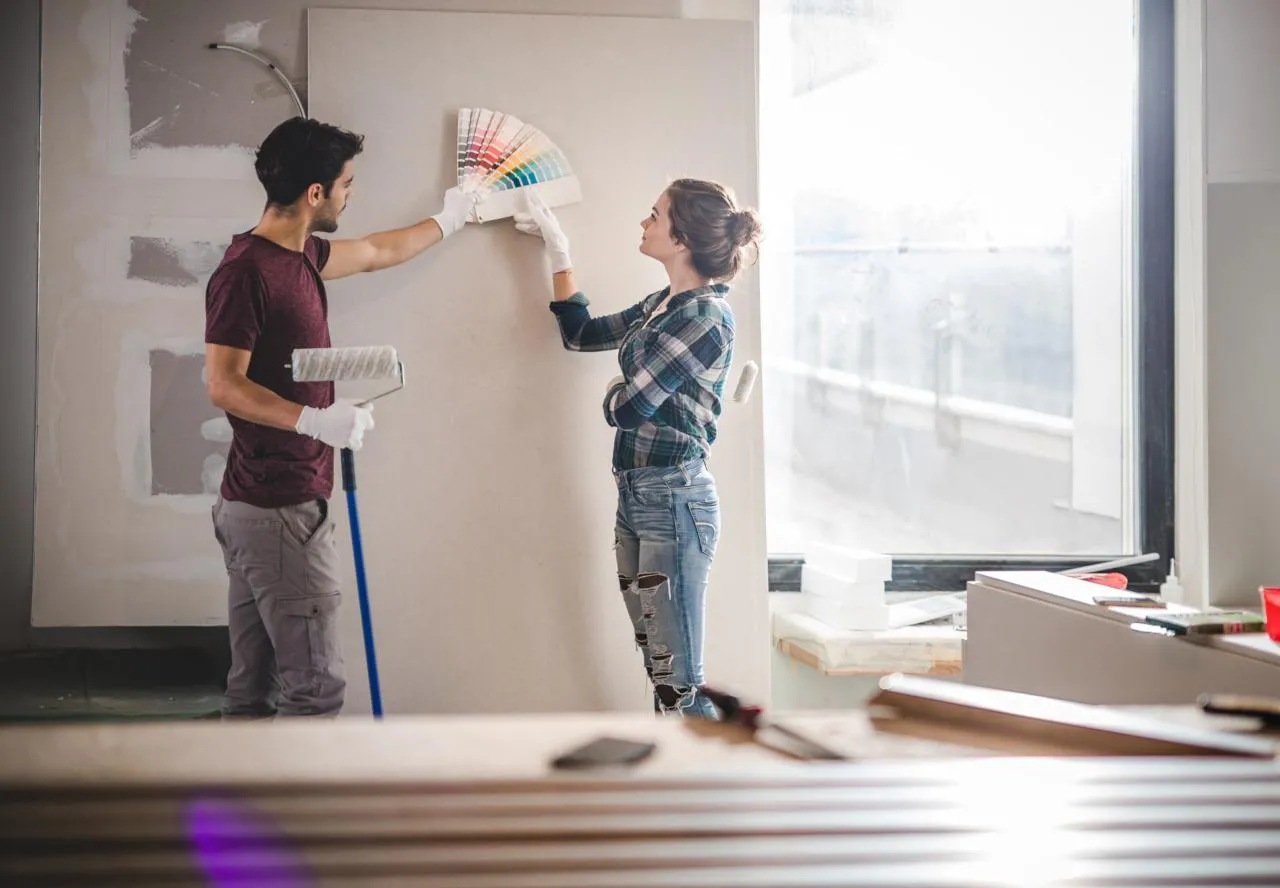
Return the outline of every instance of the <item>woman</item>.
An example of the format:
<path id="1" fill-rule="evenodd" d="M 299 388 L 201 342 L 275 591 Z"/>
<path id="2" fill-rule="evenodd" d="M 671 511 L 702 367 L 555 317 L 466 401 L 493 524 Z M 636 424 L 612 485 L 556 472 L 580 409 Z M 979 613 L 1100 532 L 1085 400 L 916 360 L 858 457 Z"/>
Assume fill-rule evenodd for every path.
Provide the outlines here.
<path id="1" fill-rule="evenodd" d="M 541 236 L 552 265 L 554 300 L 550 307 L 557 318 L 565 347 L 579 352 L 618 349 L 622 374 L 610 382 L 603 405 L 605 421 L 616 429 L 612 463 L 619 494 L 615 533 L 620 586 L 654 691 L 657 712 L 716 717 L 714 706 L 697 690 L 703 683 L 703 629 L 707 582 L 721 527 L 716 482 L 707 465 L 733 352 L 735 321 L 725 295 L 761 236 L 757 212 L 737 206 L 729 189 L 712 182 L 680 178 L 667 187 L 642 223 L 641 252 L 664 265 L 670 285 L 618 314 L 591 318 L 586 297 L 576 289 L 566 237 L 551 211 L 537 198 L 515 219 L 518 230 Z"/>

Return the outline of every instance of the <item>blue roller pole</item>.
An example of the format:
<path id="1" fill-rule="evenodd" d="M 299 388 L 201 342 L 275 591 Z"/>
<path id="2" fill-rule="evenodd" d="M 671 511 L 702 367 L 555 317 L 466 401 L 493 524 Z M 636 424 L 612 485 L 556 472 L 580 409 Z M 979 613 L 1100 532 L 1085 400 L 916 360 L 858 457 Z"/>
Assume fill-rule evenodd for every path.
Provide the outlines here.
<path id="1" fill-rule="evenodd" d="M 366 660 L 370 691 L 372 711 L 375 718 L 382 718 L 382 706 L 370 606 L 367 587 L 357 504 L 354 454 L 351 449 L 344 448 L 341 452 L 343 487 L 346 494 L 354 557 Z"/>

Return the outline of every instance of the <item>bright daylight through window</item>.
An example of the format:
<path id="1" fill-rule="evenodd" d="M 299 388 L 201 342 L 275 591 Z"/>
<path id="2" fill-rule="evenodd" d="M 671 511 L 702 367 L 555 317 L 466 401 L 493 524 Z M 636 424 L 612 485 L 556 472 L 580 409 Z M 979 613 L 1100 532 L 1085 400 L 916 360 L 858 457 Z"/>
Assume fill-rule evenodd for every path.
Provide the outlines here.
<path id="1" fill-rule="evenodd" d="M 764 308 L 767 531 L 771 556 L 802 555 L 815 541 L 905 555 L 1090 557 L 1130 553 L 1138 546 L 1135 365 L 1136 111 L 1138 62 L 1135 6 L 1115 0 L 793 0 L 780 28 L 762 36 L 761 162 L 768 245 Z"/>

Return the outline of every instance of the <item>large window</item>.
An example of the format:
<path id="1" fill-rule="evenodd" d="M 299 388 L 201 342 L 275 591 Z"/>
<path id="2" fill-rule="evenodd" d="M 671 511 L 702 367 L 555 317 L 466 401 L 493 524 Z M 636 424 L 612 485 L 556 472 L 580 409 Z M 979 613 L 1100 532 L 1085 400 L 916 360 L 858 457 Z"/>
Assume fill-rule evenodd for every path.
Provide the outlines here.
<path id="1" fill-rule="evenodd" d="M 906 588 L 962 588 L 975 569 L 1015 566 L 1063 567 L 1148 551 L 1162 557 L 1131 574 L 1139 584 L 1163 577 L 1172 542 L 1172 1 L 1164 0 L 794 0 L 762 30 L 761 191 L 769 229 L 764 311 L 767 526 L 774 588 L 795 588 L 805 549 L 819 541 L 894 554 L 896 585 Z"/>

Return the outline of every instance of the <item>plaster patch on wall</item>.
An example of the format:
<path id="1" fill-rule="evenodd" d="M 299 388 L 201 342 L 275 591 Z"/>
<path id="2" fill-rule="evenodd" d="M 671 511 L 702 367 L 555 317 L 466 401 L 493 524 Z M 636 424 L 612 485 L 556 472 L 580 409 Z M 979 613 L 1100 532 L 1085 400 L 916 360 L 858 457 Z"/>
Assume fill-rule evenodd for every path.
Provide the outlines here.
<path id="1" fill-rule="evenodd" d="M 225 581 L 226 573 L 225 563 L 220 555 L 205 556 L 191 556 L 162 561 L 135 563 L 98 568 L 87 581 L 92 582 L 153 579 L 180 585 L 195 583 Z M 216 625 L 226 621 L 225 614 L 214 613 L 202 617 L 197 621 L 209 625 Z M 210 541 L 216 553 L 217 549 L 210 532 Z M 206 517 L 209 509 L 205 508 Z"/>
<path id="2" fill-rule="evenodd" d="M 130 254 L 127 273 L 128 278 L 142 280 L 168 287 L 191 287 L 200 284 L 217 266 L 226 248 L 226 243 L 145 236 L 131 236 L 130 241 Z"/>
<path id="3" fill-rule="evenodd" d="M 87 82 L 90 138 L 103 150 L 111 175 L 195 179 L 231 179 L 253 182 L 253 148 L 274 125 L 291 114 L 288 98 L 254 103 L 253 86 L 260 73 L 245 69 L 228 77 L 224 59 L 211 58 L 218 54 L 191 40 L 189 19 L 216 15 L 221 21 L 207 26 L 212 39 L 224 30 L 230 4 L 234 18 L 248 18 L 248 9 L 234 16 L 247 0 L 208 4 L 114 0 L 99 0 L 86 6 L 76 30 L 92 66 Z M 271 40 L 286 49 L 292 65 L 296 42 L 283 27 Z M 236 138 L 241 129 L 252 138 Z M 138 90 L 131 96 L 130 81 Z"/>
<path id="4" fill-rule="evenodd" d="M 226 465 L 226 458 L 220 453 L 214 453 L 205 457 L 202 467 L 201 476 L 202 492 L 207 495 L 217 495 L 220 491 Z"/>
<path id="5" fill-rule="evenodd" d="M 254 50 L 261 48 L 261 29 L 269 19 L 258 22 L 242 21 L 227 25 L 224 32 L 224 42 L 246 49 Z"/>
<path id="6" fill-rule="evenodd" d="M 165 123 L 169 115 L 163 115 L 156 118 L 130 135 L 131 147 L 135 148 L 144 141 L 149 134 Z M 180 109 L 180 106 L 175 106 L 174 114 Z"/>
<path id="7" fill-rule="evenodd" d="M 230 423 L 224 415 L 213 419 L 207 420 L 201 425 L 201 435 L 205 440 L 222 443 L 231 443 L 233 433 Z M 202 366 L 201 378 L 203 383 L 207 379 Z"/>
<path id="8" fill-rule="evenodd" d="M 202 436 L 203 423 L 220 415 L 205 395 L 203 367 L 204 344 L 202 339 L 175 338 L 161 339 L 135 333 L 122 337 L 116 381 L 116 422 L 115 437 L 121 484 L 129 500 L 143 506 L 164 508 L 186 514 L 202 514 L 211 506 L 214 498 L 205 492 L 205 457 L 213 453 L 226 453 L 226 443 L 208 441 Z"/>
<path id="9" fill-rule="evenodd" d="M 220 461 L 224 466 L 227 443 L 209 440 L 204 436 L 205 423 L 221 418 L 220 413 L 209 401 L 203 381 L 204 355 L 176 354 L 164 349 L 155 349 L 150 352 L 150 442 L 151 494 L 200 494 L 217 493 L 217 484 L 210 485 L 209 476 Z"/>
<path id="10" fill-rule="evenodd" d="M 74 246 L 75 260 L 86 280 L 94 283 L 83 291 L 84 298 L 121 302 L 156 300 L 185 303 L 201 311 L 204 288 L 235 233 L 249 229 L 247 218 L 187 217 L 119 215 L 106 217 L 90 236 L 81 238 Z M 195 314 L 178 329 L 200 321 Z"/>
<path id="11" fill-rule="evenodd" d="M 222 156 L 215 177 L 252 178 L 252 152 L 275 125 L 295 113 L 291 99 L 282 89 L 280 98 L 267 95 L 259 88 L 266 72 L 262 65 L 240 54 L 210 50 L 207 44 L 214 41 L 271 53 L 292 49 L 297 39 L 292 30 L 271 20 L 250 18 L 256 5 L 235 0 L 217 3 L 174 3 L 170 0 L 134 0 L 117 15 L 132 25 L 117 29 L 124 45 L 112 48 L 112 60 L 121 60 L 119 97 L 127 119 L 129 161 L 143 164 L 151 174 L 209 178 L 209 151 Z M 292 63 L 283 59 L 277 63 L 287 72 Z M 205 34 L 197 43 L 195 34 Z"/>

